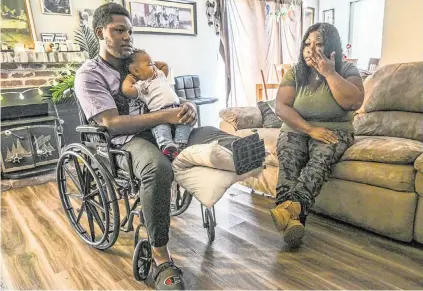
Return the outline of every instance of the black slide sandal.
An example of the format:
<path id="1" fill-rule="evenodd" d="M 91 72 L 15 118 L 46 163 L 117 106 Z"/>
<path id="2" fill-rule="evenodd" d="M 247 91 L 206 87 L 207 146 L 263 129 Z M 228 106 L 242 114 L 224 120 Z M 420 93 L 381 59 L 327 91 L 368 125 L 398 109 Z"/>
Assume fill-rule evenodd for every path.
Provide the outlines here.
<path id="1" fill-rule="evenodd" d="M 253 133 L 253 134 L 243 138 L 236 140 L 232 142 L 232 148 L 235 171 L 237 175 L 241 175 L 245 173 L 249 172 L 257 168 L 262 167 L 265 159 L 265 151 L 264 140 L 260 139 L 258 133 Z"/>

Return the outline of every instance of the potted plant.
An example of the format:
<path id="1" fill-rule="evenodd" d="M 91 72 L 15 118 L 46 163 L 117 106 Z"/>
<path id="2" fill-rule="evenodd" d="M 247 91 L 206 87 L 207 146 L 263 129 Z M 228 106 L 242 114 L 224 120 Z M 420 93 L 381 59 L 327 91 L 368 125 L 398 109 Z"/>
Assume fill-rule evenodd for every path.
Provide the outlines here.
<path id="1" fill-rule="evenodd" d="M 46 99 L 49 104 L 49 114 L 57 116 L 64 125 L 63 128 L 63 135 L 65 138 L 65 144 L 79 141 L 79 136 L 74 129 L 80 124 L 78 111 L 77 107 L 74 103 L 74 99 L 72 94 L 65 94 L 66 91 L 74 87 L 75 76 L 76 70 L 70 66 L 70 68 L 64 72 L 57 78 L 57 82 L 47 90 L 44 90 L 43 98 Z M 98 54 L 99 48 L 98 40 L 91 29 L 87 25 L 82 25 L 79 29 L 75 31 L 75 42 L 80 45 L 82 50 L 88 52 L 89 58 L 93 58 Z"/>
<path id="2" fill-rule="evenodd" d="M 64 74 L 58 79 L 58 83 L 51 86 L 49 90 L 52 96 L 44 96 L 52 100 L 52 104 L 69 103 L 73 102 L 72 96 L 67 95 L 63 94 L 66 90 L 74 87 L 75 74 L 75 70 L 71 69 Z M 98 40 L 94 34 L 93 30 L 86 25 L 82 25 L 79 29 L 75 31 L 75 42 L 80 46 L 82 50 L 88 52 L 90 60 L 91 59 L 98 55 L 99 45 Z"/>

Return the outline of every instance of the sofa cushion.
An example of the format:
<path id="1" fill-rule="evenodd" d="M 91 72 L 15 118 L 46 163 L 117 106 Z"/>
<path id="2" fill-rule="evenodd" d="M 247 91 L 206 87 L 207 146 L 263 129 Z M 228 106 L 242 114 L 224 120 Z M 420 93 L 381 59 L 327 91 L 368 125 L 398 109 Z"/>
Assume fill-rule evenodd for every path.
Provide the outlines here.
<path id="1" fill-rule="evenodd" d="M 412 192 L 415 188 L 415 168 L 411 165 L 398 165 L 381 163 L 354 161 L 345 161 L 336 164 L 332 172 L 332 177 L 339 179 L 347 180 L 380 187 L 398 191 L 403 191 Z"/>
<path id="2" fill-rule="evenodd" d="M 316 197 L 316 202 L 313 208 L 316 211 L 384 235 L 403 241 L 411 241 L 413 237 L 413 228 L 417 199 L 417 194 L 414 192 L 400 192 L 373 186 L 354 182 L 336 179 L 331 179 L 325 183 L 319 196 Z"/>
<path id="3" fill-rule="evenodd" d="M 219 112 L 219 116 L 225 121 L 229 123 L 234 127 L 239 130 L 239 129 L 260 128 L 262 127 L 262 118 L 260 110 L 256 107 L 231 107 L 223 109 Z"/>
<path id="4" fill-rule="evenodd" d="M 417 172 L 415 180 L 415 190 L 421 197 L 423 200 L 423 173 L 419 172 Z"/>
<path id="5" fill-rule="evenodd" d="M 362 161 L 386 163 L 397 164 L 409 164 L 414 163 L 418 156 L 423 153 L 423 143 L 421 142 L 408 139 L 389 137 L 383 137 L 373 136 L 369 137 L 365 136 L 356 136 L 354 145 L 347 149 L 341 159 L 343 161 Z"/>
<path id="6" fill-rule="evenodd" d="M 418 200 L 416 211 L 414 228 L 414 232 L 413 235 L 415 240 L 420 243 L 423 244 L 423 198 L 421 195 Z"/>
<path id="7" fill-rule="evenodd" d="M 256 104 L 261 112 L 262 116 L 262 121 L 264 129 L 265 128 L 279 128 L 282 126 L 282 122 L 277 116 L 275 113 L 274 108 L 275 102 L 276 101 L 273 100 L 269 101 L 260 101 Z"/>
<path id="8" fill-rule="evenodd" d="M 422 84 L 423 76 L 423 62 L 413 62 L 415 63 L 395 64 L 386 65 L 380 68 L 371 76 L 366 79 L 364 83 L 365 93 L 365 98 L 362 107 L 358 112 L 392 111 L 399 111 L 418 112 L 423 113 L 423 88 Z"/>
<path id="9" fill-rule="evenodd" d="M 423 154 L 421 155 L 415 160 L 414 164 L 414 168 L 418 171 L 422 173 L 423 173 Z"/>
<path id="10" fill-rule="evenodd" d="M 415 113 L 395 111 L 379 111 L 381 112 L 361 113 L 356 115 L 353 123 L 355 132 L 357 135 L 376 136 L 387 136 L 411 139 L 423 141 L 423 114 L 419 113 Z"/>
<path id="11" fill-rule="evenodd" d="M 278 167 L 278 163 L 276 150 L 277 140 L 278 139 L 280 130 L 277 128 L 257 128 L 257 133 L 259 134 L 260 138 L 264 140 L 265 144 L 266 151 L 270 154 L 268 155 L 267 155 L 264 163 L 267 165 L 271 165 L 277 167 Z M 245 137 L 246 136 L 251 135 L 251 129 L 242 129 L 244 130 L 239 130 L 234 134 L 241 137 Z"/>

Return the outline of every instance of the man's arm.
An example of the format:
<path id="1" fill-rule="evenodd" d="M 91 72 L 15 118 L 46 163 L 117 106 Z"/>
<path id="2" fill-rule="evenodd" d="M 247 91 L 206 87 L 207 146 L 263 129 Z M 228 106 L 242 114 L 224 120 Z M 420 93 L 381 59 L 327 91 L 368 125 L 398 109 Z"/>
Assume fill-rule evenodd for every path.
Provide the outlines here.
<path id="1" fill-rule="evenodd" d="M 154 62 L 154 63 L 156 67 L 164 73 L 166 77 L 168 76 L 169 72 L 169 68 L 167 64 L 168 63 L 157 61 Z"/>
<path id="2" fill-rule="evenodd" d="M 94 116 L 93 118 L 98 124 L 106 127 L 112 136 L 118 135 L 133 134 L 149 129 L 160 124 L 168 123 L 173 124 L 178 124 L 183 123 L 179 115 L 182 109 L 174 108 L 173 109 L 163 110 L 155 112 L 137 115 L 119 115 L 117 109 L 110 109 L 102 112 Z"/>
<path id="3" fill-rule="evenodd" d="M 137 115 L 119 115 L 116 104 L 102 75 L 97 72 L 88 71 L 77 73 L 75 80 L 75 88 L 78 99 L 86 117 L 88 120 L 92 119 L 100 125 L 106 126 L 111 136 L 137 133 L 163 123 L 179 124 L 192 122 L 194 118 L 185 113 L 181 113 L 185 110 L 180 108 L 175 108 L 147 114 Z"/>

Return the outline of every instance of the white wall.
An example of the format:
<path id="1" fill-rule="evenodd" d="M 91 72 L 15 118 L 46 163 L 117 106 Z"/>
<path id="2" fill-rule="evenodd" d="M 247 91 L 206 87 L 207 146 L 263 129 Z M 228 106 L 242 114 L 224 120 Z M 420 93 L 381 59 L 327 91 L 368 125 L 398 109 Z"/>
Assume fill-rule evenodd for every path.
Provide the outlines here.
<path id="1" fill-rule="evenodd" d="M 315 17 L 314 22 L 316 23 L 320 21 L 319 14 L 319 0 L 303 0 L 303 5 L 302 3 L 303 8 L 310 7 L 315 9 Z"/>
<path id="2" fill-rule="evenodd" d="M 319 21 L 322 22 L 324 18 L 323 17 L 323 11 L 325 10 L 334 9 L 334 18 L 335 22 L 334 24 L 337 29 L 341 37 L 342 47 L 345 52 L 346 48 L 345 47 L 348 42 L 349 30 L 350 5 L 350 3 L 356 0 L 320 0 L 319 9 Z"/>
<path id="3" fill-rule="evenodd" d="M 205 10 L 205 0 L 191 0 L 197 3 L 197 36 L 167 35 L 141 34 L 134 34 L 134 45 L 139 48 L 145 49 L 152 55 L 155 60 L 159 60 L 167 62 L 172 68 L 175 76 L 189 74 L 196 74 L 200 76 L 201 86 L 204 96 L 211 96 L 220 97 L 216 95 L 216 87 L 218 60 L 218 49 L 219 39 L 215 34 L 214 28 L 208 26 Z M 73 39 L 73 31 L 78 28 L 79 20 L 78 9 L 88 8 L 94 9 L 106 2 L 103 0 L 71 0 L 72 8 L 72 16 L 63 16 L 42 14 L 41 9 L 40 0 L 30 0 L 37 38 L 40 39 L 40 33 L 66 33 L 69 39 Z M 203 125 L 211 125 L 218 126 L 218 110 L 216 105 L 203 106 L 201 112 Z M 122 3 L 122 1 L 114 1 L 117 3 Z"/>
<path id="4" fill-rule="evenodd" d="M 383 33 L 381 65 L 393 63 L 423 61 L 423 19 L 422 15 L 423 9 L 423 0 L 386 0 L 385 7 L 385 12 Z"/>
<path id="5" fill-rule="evenodd" d="M 213 97 L 224 98 L 224 96 L 217 96 L 217 88 L 216 90 L 218 68 L 219 40 L 215 33 L 214 27 L 208 27 L 204 0 L 196 0 L 197 4 L 197 36 L 164 35 L 142 34 L 135 35 L 134 39 L 134 43 L 136 47 L 144 49 L 151 54 L 155 60 L 161 60 L 166 62 L 173 68 L 175 76 L 193 74 L 199 75 L 200 79 L 202 92 L 205 97 L 209 96 Z M 212 125 L 218 127 L 218 111 L 217 104 L 201 106 L 201 113 L 202 125 Z"/>

